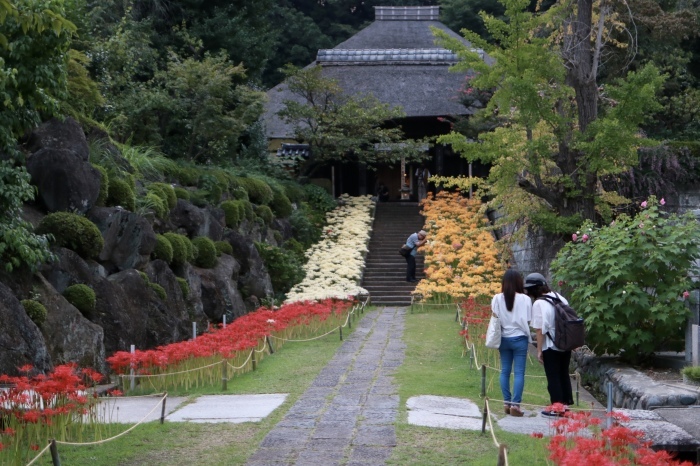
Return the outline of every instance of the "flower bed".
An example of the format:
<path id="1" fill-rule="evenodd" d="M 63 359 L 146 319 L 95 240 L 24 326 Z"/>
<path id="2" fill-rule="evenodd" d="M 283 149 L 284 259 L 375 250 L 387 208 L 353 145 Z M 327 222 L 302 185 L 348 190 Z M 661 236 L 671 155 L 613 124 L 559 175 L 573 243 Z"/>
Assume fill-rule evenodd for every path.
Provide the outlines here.
<path id="1" fill-rule="evenodd" d="M 304 267 L 306 275 L 303 281 L 292 288 L 287 295 L 286 303 L 332 298 L 344 299 L 348 297 L 368 293 L 359 284 L 364 266 L 371 229 L 373 202 L 369 196 L 353 197 L 343 195 L 340 199 L 342 205 L 327 214 L 327 226 L 324 230 L 321 240 L 306 252 L 308 260 Z"/>
<path id="2" fill-rule="evenodd" d="M 452 301 L 469 297 L 490 296 L 500 292 L 500 284 L 504 268 L 499 260 L 494 238 L 483 215 L 479 211 L 481 204 L 477 201 L 466 199 L 458 193 L 451 193 L 443 191 L 433 199 L 425 199 L 423 206 L 423 212 L 426 218 L 426 228 L 429 232 L 429 242 L 421 249 L 425 257 L 425 270 L 426 278 L 417 285 L 414 294 L 421 294 L 425 299 L 446 297 Z"/>

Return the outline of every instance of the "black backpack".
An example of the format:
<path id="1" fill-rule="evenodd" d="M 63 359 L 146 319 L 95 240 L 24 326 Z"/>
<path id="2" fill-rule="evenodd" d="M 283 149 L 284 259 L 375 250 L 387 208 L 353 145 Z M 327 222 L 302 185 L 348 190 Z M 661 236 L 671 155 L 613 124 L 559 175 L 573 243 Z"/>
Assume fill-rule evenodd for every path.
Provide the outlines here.
<path id="1" fill-rule="evenodd" d="M 585 331 L 584 322 L 570 306 L 559 299 L 548 295 L 543 295 L 538 298 L 546 301 L 554 306 L 554 317 L 555 335 L 554 339 L 547 331 L 547 335 L 558 349 L 565 351 L 576 349 L 584 345 L 585 335 Z"/>

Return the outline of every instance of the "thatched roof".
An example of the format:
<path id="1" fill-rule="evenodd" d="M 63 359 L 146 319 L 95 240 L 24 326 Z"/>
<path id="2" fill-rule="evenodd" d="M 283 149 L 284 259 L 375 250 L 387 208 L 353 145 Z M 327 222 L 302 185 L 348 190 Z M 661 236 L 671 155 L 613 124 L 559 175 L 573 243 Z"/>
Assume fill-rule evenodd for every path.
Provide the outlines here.
<path id="1" fill-rule="evenodd" d="M 333 49 L 319 51 L 316 61 L 308 66 L 320 65 L 323 69 L 323 75 L 336 80 L 342 89 L 349 94 L 371 94 L 381 101 L 395 107 L 401 107 L 407 117 L 438 117 L 471 113 L 458 101 L 458 95 L 467 74 L 451 72 L 447 69 L 458 60 L 452 52 L 436 46 L 431 26 L 442 30 L 468 44 L 464 39 L 441 23 L 432 19 L 437 17 L 437 7 L 376 7 L 377 19 L 373 23 Z M 293 129 L 278 118 L 276 113 L 283 109 L 285 100 L 299 100 L 283 83 L 269 90 L 265 116 L 267 134 L 269 138 L 290 138 Z M 405 17 L 417 18 L 421 20 L 404 20 Z"/>

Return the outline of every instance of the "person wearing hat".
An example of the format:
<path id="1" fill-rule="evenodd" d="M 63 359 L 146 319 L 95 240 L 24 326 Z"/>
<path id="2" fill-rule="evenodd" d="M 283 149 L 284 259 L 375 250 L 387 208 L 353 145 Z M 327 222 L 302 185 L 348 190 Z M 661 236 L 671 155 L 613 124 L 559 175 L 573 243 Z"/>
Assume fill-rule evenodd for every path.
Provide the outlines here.
<path id="1" fill-rule="evenodd" d="M 526 276 L 524 284 L 525 291 L 534 301 L 532 308 L 532 321 L 531 326 L 536 330 L 537 350 L 538 361 L 543 364 L 547 380 L 547 389 L 549 393 L 551 404 L 560 403 L 567 406 L 574 403 L 571 382 L 569 374 L 569 366 L 571 358 L 571 351 L 563 351 L 556 347 L 552 340 L 555 333 L 555 310 L 553 305 L 545 299 L 537 299 L 545 295 L 559 299 L 567 305 L 568 301 L 562 296 L 550 290 L 544 277 L 539 273 L 532 273 Z M 559 416 L 557 412 L 545 410 L 541 413 L 546 416 Z"/>
<path id="2" fill-rule="evenodd" d="M 427 232 L 424 230 L 420 230 L 419 232 L 411 234 L 406 241 L 406 246 L 411 247 L 411 252 L 405 256 L 407 264 L 406 279 L 407 282 L 414 282 L 418 281 L 415 276 L 416 272 L 416 264 L 415 259 L 417 252 L 417 248 L 423 245 L 427 240 Z"/>

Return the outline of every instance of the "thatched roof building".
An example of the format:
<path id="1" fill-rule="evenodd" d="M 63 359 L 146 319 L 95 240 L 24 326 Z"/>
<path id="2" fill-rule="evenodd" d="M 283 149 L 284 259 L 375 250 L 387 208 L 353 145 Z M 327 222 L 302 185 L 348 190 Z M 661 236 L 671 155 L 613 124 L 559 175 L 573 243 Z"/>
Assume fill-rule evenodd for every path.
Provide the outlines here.
<path id="1" fill-rule="evenodd" d="M 463 38 L 438 21 L 439 6 L 424 7 L 375 7 L 375 21 L 367 27 L 333 49 L 319 50 L 315 62 L 308 66 L 320 65 L 324 76 L 335 80 L 345 92 L 353 94 L 372 94 L 383 103 L 402 108 L 406 116 L 403 126 L 409 137 L 443 134 L 449 131 L 449 126 L 437 118 L 471 113 L 460 103 L 458 96 L 467 74 L 448 71 L 451 65 L 457 63 L 457 56 L 450 51 L 437 46 L 431 27 L 439 29 L 467 44 Z M 277 113 L 284 108 L 284 100 L 301 100 L 289 91 L 284 82 L 269 90 L 265 116 L 266 130 L 271 150 L 282 149 L 282 142 L 293 142 L 293 128 L 278 117 Z M 431 165 L 434 173 L 441 173 L 441 162 L 436 160 Z M 371 180 L 366 183 L 371 186 Z"/>

